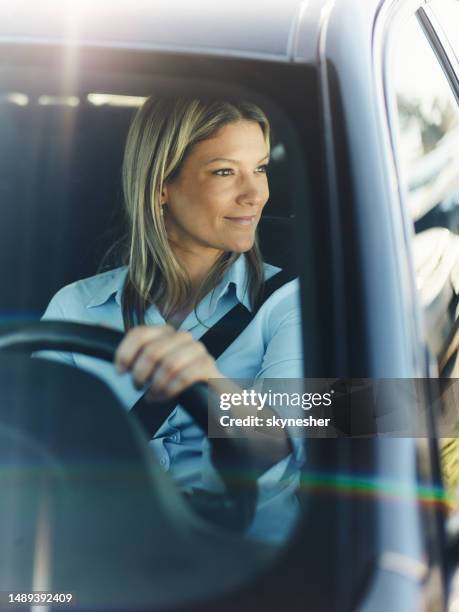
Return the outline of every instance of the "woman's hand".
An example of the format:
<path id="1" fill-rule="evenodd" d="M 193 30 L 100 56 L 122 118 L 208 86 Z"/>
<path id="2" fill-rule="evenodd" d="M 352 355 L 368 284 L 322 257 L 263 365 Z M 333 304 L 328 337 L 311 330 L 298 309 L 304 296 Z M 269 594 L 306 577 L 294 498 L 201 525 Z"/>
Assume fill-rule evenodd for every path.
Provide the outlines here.
<path id="1" fill-rule="evenodd" d="M 196 382 L 202 381 L 207 382 L 209 378 L 219 378 L 223 376 L 219 371 L 215 361 L 209 353 L 202 342 L 194 340 L 189 332 L 177 331 L 170 324 L 154 326 L 138 326 L 131 329 L 120 344 L 115 354 L 115 365 L 119 373 L 132 371 L 133 382 L 137 389 L 142 389 L 146 384 L 150 384 L 150 388 L 147 398 L 153 401 L 165 401 L 177 395 Z"/>

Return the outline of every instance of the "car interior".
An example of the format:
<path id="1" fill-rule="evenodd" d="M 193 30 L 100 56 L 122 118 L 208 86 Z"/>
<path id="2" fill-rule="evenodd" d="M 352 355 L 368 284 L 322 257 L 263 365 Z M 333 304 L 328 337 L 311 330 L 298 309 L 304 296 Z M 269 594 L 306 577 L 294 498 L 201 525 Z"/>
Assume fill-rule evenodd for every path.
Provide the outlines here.
<path id="1" fill-rule="evenodd" d="M 3 542 L 15 551 L 7 570 L 13 589 L 32 583 L 37 572 L 47 572 L 60 589 L 78 591 L 82 606 L 178 606 L 218 595 L 247 581 L 278 554 L 275 546 L 249 544 L 240 534 L 234 534 L 198 516 L 142 445 L 140 427 L 119 408 L 113 420 L 111 414 L 116 398 L 102 383 L 88 374 L 53 362 L 32 363 L 23 355 L 1 355 L 1 375 L 10 408 L 0 427 L 2 459 L 25 471 L 21 486 L 10 485 L 0 520 Z M 121 168 L 124 144 L 132 114 L 150 92 L 161 94 L 161 82 L 132 91 L 113 76 L 104 75 L 102 92 L 84 83 L 65 87 L 39 70 L 0 73 L 0 196 L 4 209 L 0 233 L 0 267 L 3 289 L 0 299 L 1 322 L 38 321 L 53 294 L 64 285 L 120 264 L 109 250 L 123 235 Z M 259 227 L 259 238 L 265 261 L 284 268 L 295 269 L 293 187 L 289 181 L 290 143 L 273 116 L 272 158 L 269 169 L 270 199 Z M 67 409 L 56 421 L 54 414 L 34 416 L 35 406 L 64 405 Z M 51 516 L 59 517 L 56 522 L 34 523 L 47 504 L 51 504 Z M 109 489 L 98 486 L 104 469 L 114 476 Z M 94 439 L 105 430 L 110 434 L 94 454 Z M 177 572 L 188 577 L 179 591 L 173 586 Z M 226 549 L 223 562 L 215 563 L 215 547 Z M 12 506 L 28 509 L 8 518 Z M 96 570 L 92 578 L 87 575 L 87 559 Z M 113 540 L 115 526 L 123 526 L 119 539 Z M 47 550 L 46 533 L 53 543 L 52 554 Z M 91 472 L 80 466 L 83 456 Z M 98 398 L 90 404 L 83 398 L 91 396 Z M 160 505 L 158 520 L 150 520 Z M 41 347 L 31 343 L 29 351 Z M 31 553 L 32 540 L 38 548 Z M 99 407 L 94 419 L 94 402 Z M 25 390 L 18 395 L 18 385 Z"/>
<path id="2" fill-rule="evenodd" d="M 124 141 L 139 98 L 175 87 L 185 87 L 187 92 L 205 86 L 219 95 L 243 94 L 267 111 L 274 131 L 269 177 L 270 197 L 259 232 L 265 261 L 284 267 L 299 266 L 303 281 L 303 324 L 305 373 L 326 371 L 334 350 L 327 323 L 333 312 L 327 264 L 321 261 L 317 244 L 328 245 L 328 208 L 320 205 L 323 196 L 320 121 L 317 108 L 317 77 L 316 68 L 229 58 L 215 59 L 109 50 L 67 49 L 64 54 L 46 48 L 34 49 L 33 62 L 29 48 L 7 48 L 0 74 L 0 195 L 3 204 L 0 263 L 3 290 L 0 295 L 0 316 L 3 323 L 38 321 L 52 296 L 61 286 L 97 273 L 101 265 L 114 266 L 117 262 L 103 257 L 122 233 L 123 218 L 120 172 Z M 122 414 L 113 425 L 115 439 L 122 429 L 128 438 L 126 456 L 134 461 L 141 484 L 148 480 L 165 484 L 144 503 L 163 504 L 165 520 L 152 526 L 130 497 L 116 491 L 118 510 L 111 516 L 108 503 L 99 490 L 93 499 L 81 488 L 74 493 L 85 503 L 65 509 L 71 523 L 78 509 L 88 519 L 92 504 L 100 503 L 102 530 L 89 529 L 80 548 L 82 557 L 69 555 L 69 565 L 59 569 L 62 580 L 72 572 L 81 578 L 81 596 L 103 609 L 145 607 L 209 611 L 252 610 L 304 609 L 305 597 L 314 611 L 350 608 L 367 586 L 378 540 L 372 526 L 378 502 L 373 498 L 357 504 L 351 495 L 334 495 L 334 470 L 355 464 L 363 475 L 370 472 L 375 457 L 369 439 L 348 445 L 345 440 L 308 440 L 308 460 L 297 495 L 303 513 L 285 545 L 275 547 L 253 543 L 233 531 L 228 535 L 198 516 L 178 495 L 173 484 L 150 459 L 134 449 L 139 432 Z M 3 432 L 5 462 L 12 448 L 21 448 L 24 465 L 48 458 L 27 439 L 20 447 L 14 423 L 27 421 L 35 403 L 30 397 L 48 393 L 57 404 L 66 402 L 75 385 L 95 386 L 99 381 L 80 372 L 50 363 L 34 371 L 27 360 L 12 361 L 3 356 L 5 389 L 9 380 L 25 389 L 24 380 L 32 380 L 32 396 L 20 393 L 24 408 L 10 410 L 10 423 Z M 38 486 L 31 490 L 30 514 L 18 515 L 15 523 L 8 522 L 12 507 L 19 507 L 24 491 L 11 489 L 4 497 L 4 542 L 27 547 L 32 539 L 38 555 L 17 552 L 3 568 L 2 584 L 13 584 L 10 579 L 19 565 L 24 579 L 54 576 L 58 561 L 42 543 L 66 531 L 66 524 L 33 523 L 33 509 L 47 503 Z M 65 463 L 64 473 L 53 463 L 55 502 L 57 508 L 66 495 L 59 495 L 59 482 L 79 480 L 73 471 L 76 450 L 61 448 L 56 424 L 55 437 L 44 438 Z M 134 560 L 133 548 L 127 547 L 126 569 L 132 559 L 132 581 L 139 580 L 137 600 L 110 561 L 123 553 L 123 542 L 130 537 L 139 544 L 140 560 Z M 130 521 L 124 540 L 102 548 L 111 527 Z M 81 421 L 71 421 L 79 430 L 78 441 L 84 442 L 90 416 L 84 406 Z M 83 560 L 88 551 L 99 551 L 97 570 L 89 574 Z M 353 562 L 345 578 L 340 570 L 340 553 L 352 554 Z M 91 338 L 91 342 L 100 341 L 106 358 L 113 354 L 113 339 Z M 151 550 L 148 540 L 160 531 L 163 545 Z M 125 461 L 111 447 L 100 461 L 113 453 L 113 466 Z M 47 348 L 22 341 L 22 351 Z M 159 566 L 158 582 L 149 583 L 150 573 Z M 42 423 L 32 420 L 31 428 L 43 433 Z M 25 472 L 24 482 L 33 481 L 34 472 Z M 34 561 L 43 558 L 48 574 Z M 78 407 L 84 404 L 79 393 L 74 395 Z M 88 487 L 97 490 L 97 482 L 89 478 Z M 119 490 L 129 486 L 129 479 L 124 477 Z M 79 541 L 78 530 L 66 537 Z M 350 525 L 359 527 L 359 541 Z M 76 341 L 72 330 L 68 343 Z M 188 571 L 191 579 L 181 580 Z"/>

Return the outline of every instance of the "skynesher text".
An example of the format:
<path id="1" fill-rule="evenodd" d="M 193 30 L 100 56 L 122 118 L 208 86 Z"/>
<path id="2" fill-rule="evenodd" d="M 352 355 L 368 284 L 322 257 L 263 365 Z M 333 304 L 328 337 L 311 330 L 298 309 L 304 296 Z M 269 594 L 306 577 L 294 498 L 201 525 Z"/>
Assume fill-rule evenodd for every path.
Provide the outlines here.
<path id="1" fill-rule="evenodd" d="M 316 418 L 312 417 L 300 418 L 283 418 L 274 416 L 265 419 L 264 417 L 250 415 L 242 418 L 235 418 L 228 415 L 224 415 L 220 417 L 220 424 L 224 427 L 253 427 L 257 428 L 266 427 L 279 427 L 283 429 L 286 427 L 327 427 L 332 419 L 329 418 Z"/>

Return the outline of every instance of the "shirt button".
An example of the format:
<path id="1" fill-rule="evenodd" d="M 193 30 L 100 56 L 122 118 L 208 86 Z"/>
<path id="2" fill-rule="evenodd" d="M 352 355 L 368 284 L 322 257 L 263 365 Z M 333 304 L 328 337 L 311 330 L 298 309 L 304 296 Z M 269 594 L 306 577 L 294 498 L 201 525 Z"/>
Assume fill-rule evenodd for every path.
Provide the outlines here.
<path id="1" fill-rule="evenodd" d="M 160 460 L 160 464 L 163 466 L 165 466 L 167 462 L 166 458 L 164 457 L 163 456 Z"/>
<path id="2" fill-rule="evenodd" d="M 177 434 L 175 434 L 171 436 L 171 440 L 175 442 L 177 442 L 178 438 Z"/>

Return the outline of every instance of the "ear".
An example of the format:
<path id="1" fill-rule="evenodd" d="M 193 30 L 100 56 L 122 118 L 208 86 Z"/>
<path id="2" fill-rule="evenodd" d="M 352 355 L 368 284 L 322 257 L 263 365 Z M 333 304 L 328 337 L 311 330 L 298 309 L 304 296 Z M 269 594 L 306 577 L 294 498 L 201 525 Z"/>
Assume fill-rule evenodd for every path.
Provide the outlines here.
<path id="1" fill-rule="evenodd" d="M 163 187 L 162 191 L 161 189 L 160 199 L 160 203 L 163 204 L 167 202 L 168 200 L 168 189 L 166 184 L 164 184 Z"/>

